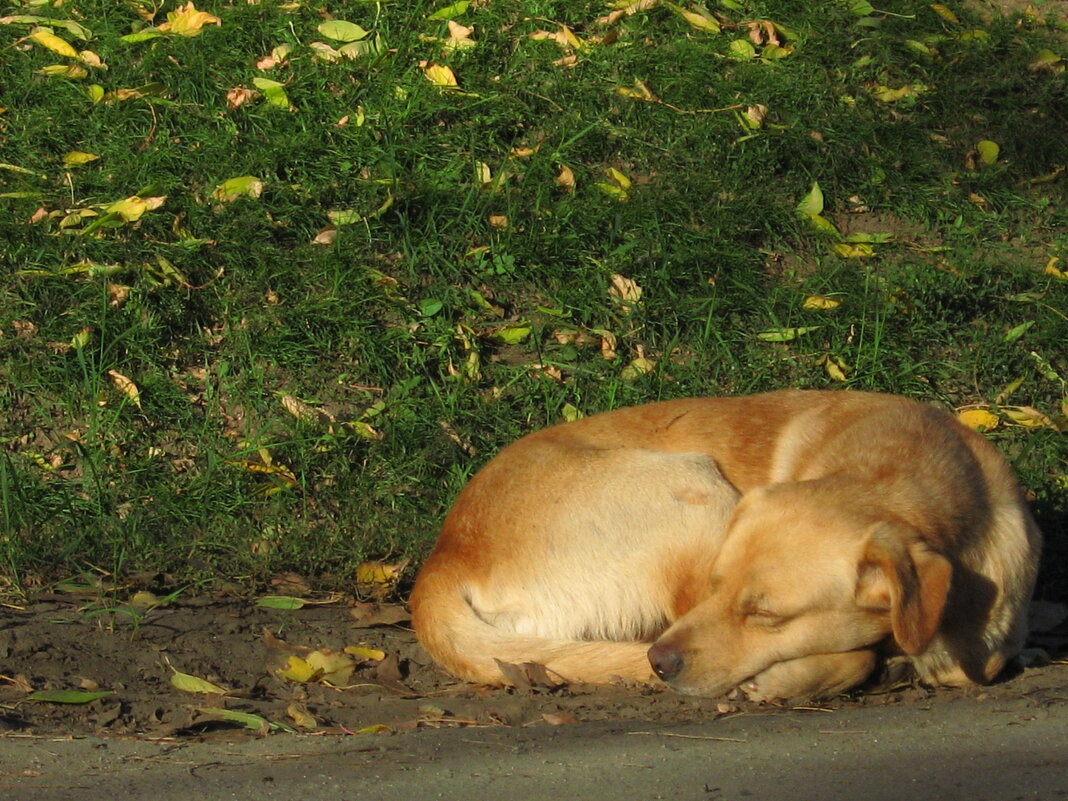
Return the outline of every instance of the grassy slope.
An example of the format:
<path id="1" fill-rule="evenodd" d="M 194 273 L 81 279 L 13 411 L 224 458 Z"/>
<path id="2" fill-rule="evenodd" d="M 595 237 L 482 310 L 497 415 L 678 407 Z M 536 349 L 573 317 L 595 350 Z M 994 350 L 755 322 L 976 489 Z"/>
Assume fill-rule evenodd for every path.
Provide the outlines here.
<path id="1" fill-rule="evenodd" d="M 1052 256 L 1068 262 L 1063 177 L 1043 181 L 1068 162 L 1065 72 L 1029 69 L 1044 47 L 1068 56 L 1062 32 L 1033 18 L 945 20 L 924 3 L 889 2 L 883 12 L 858 14 L 842 3 L 757 2 L 713 8 L 726 25 L 720 34 L 699 32 L 665 6 L 598 26 L 603 7 L 593 3 L 485 2 L 456 15 L 478 45 L 444 53 L 445 21 L 427 19 L 442 3 L 202 3 L 223 21 L 198 35 L 125 43 L 118 38 L 166 18 L 142 19 L 145 2 L 70 0 L 56 7 L 30 1 L 5 12 L 76 20 L 92 31 L 87 42 L 56 26 L 55 32 L 107 63 L 79 80 L 37 74 L 45 65 L 74 62 L 27 39 L 31 24 L 0 24 L 0 162 L 0 222 L 0 573 L 17 584 L 94 568 L 119 575 L 142 569 L 262 580 L 281 568 L 344 576 L 361 558 L 424 554 L 449 499 L 479 465 L 510 438 L 570 415 L 671 396 L 843 385 L 905 393 L 954 406 L 992 403 L 1015 378 L 1023 381 L 1007 402 L 1063 415 L 1068 282 L 1042 270 Z M 1043 592 L 1065 592 L 1068 444 L 1057 430 L 1003 425 L 993 432 L 1034 494 L 1051 544 Z M 816 180 L 825 194 L 825 214 L 842 232 L 895 233 L 867 259 L 843 258 L 794 208 Z M 319 24 L 332 16 L 378 31 L 388 49 L 379 56 L 330 63 L 312 57 Z M 82 233 L 93 218 L 62 225 L 71 209 L 96 209 L 137 193 L 167 200 L 134 222 Z M 761 18 L 792 34 L 782 59 L 733 58 L 731 48 Z M 293 110 L 273 106 L 261 96 L 231 109 L 226 93 L 261 76 L 282 82 Z M 212 196 L 219 183 L 240 175 L 263 181 L 262 195 L 223 202 Z M 88 84 L 112 91 L 160 83 L 162 95 L 92 103 Z M 421 60 L 451 65 L 464 93 L 442 91 L 426 79 Z M 628 310 L 608 294 L 617 273 L 639 284 L 643 294 Z M 530 35 L 568 25 L 587 46 L 572 50 Z M 313 243 L 337 209 L 351 213 L 330 244 Z M 818 325 L 785 344 L 763 341 L 757 333 Z M 985 138 L 1001 145 L 994 165 L 968 155 Z M 255 63 L 281 44 L 292 48 L 281 64 L 261 71 Z M 611 167 L 632 181 L 625 202 L 608 188 Z M 119 390 L 110 370 L 136 382 L 140 408 Z M 834 309 L 803 309 L 810 294 L 840 301 Z M 69 151 L 91 152 L 100 159 L 64 169 Z M 766 106 L 763 125 L 748 127 L 738 115 Z M 556 181 L 563 165 L 575 175 L 573 192 Z M 662 102 L 635 99 L 639 80 Z M 912 88 L 888 103 L 880 88 Z M 607 334 L 614 336 L 614 360 L 601 353 Z"/>

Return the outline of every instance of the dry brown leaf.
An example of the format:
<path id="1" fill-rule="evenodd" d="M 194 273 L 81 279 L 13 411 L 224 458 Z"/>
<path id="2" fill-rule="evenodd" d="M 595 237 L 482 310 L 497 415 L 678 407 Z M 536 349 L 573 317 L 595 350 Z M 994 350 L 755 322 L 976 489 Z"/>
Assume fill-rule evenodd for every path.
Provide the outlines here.
<path id="1" fill-rule="evenodd" d="M 575 177 L 573 171 L 566 165 L 561 164 L 559 173 L 556 179 L 557 185 L 561 187 L 564 191 L 569 193 L 574 191 L 576 187 Z"/>
<path id="2" fill-rule="evenodd" d="M 111 377 L 113 382 L 117 389 L 121 392 L 140 410 L 142 410 L 139 388 L 133 381 L 124 375 L 114 370 L 108 370 L 107 374 Z"/>
<path id="3" fill-rule="evenodd" d="M 617 301 L 620 308 L 626 313 L 632 311 L 634 306 L 638 304 L 642 298 L 643 290 L 635 281 L 620 274 L 613 274 L 610 279 L 611 283 L 608 294 Z"/>

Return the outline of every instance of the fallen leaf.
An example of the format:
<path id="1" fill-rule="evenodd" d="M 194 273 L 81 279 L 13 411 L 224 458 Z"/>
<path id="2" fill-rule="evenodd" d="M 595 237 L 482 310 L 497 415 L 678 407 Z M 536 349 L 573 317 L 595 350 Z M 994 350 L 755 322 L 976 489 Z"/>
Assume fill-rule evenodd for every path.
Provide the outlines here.
<path id="1" fill-rule="evenodd" d="M 837 299 L 815 295 L 809 295 L 805 299 L 801 307 L 807 310 L 829 310 L 837 308 L 842 302 Z"/>
<path id="2" fill-rule="evenodd" d="M 556 178 L 556 182 L 564 191 L 569 193 L 574 191 L 576 187 L 576 183 L 574 173 L 568 166 L 561 164 L 559 173 Z"/>
<path id="3" fill-rule="evenodd" d="M 470 0 L 458 0 L 428 15 L 427 20 L 446 20 L 464 14 L 468 9 L 470 5 Z"/>
<path id="4" fill-rule="evenodd" d="M 475 47 L 477 43 L 470 38 L 475 28 L 461 25 L 450 19 L 447 24 L 449 35 L 442 43 L 443 48 L 447 51 L 464 50 Z"/>
<path id="5" fill-rule="evenodd" d="M 719 33 L 721 29 L 719 22 L 707 9 L 695 3 L 691 4 L 688 10 L 673 3 L 664 2 L 670 9 L 696 29 L 708 33 Z"/>
<path id="6" fill-rule="evenodd" d="M 262 180 L 254 176 L 241 176 L 227 180 L 215 187 L 212 193 L 212 199 L 222 202 L 231 202 L 242 197 L 256 199 L 260 197 L 265 185 Z"/>
<path id="7" fill-rule="evenodd" d="M 998 144 L 989 140 L 982 140 L 977 143 L 976 147 L 980 160 L 985 164 L 992 165 L 997 162 L 1000 152 L 1000 148 Z"/>
<path id="8" fill-rule="evenodd" d="M 369 648 L 361 646 L 348 646 L 344 648 L 344 652 L 352 657 L 358 662 L 381 661 L 385 659 L 387 655 L 384 651 L 377 649 Z"/>
<path id="9" fill-rule="evenodd" d="M 365 562 L 360 564 L 356 569 L 356 584 L 359 591 L 380 598 L 389 593 L 396 585 L 410 560 L 405 560 L 399 563 Z"/>
<path id="10" fill-rule="evenodd" d="M 309 730 L 313 730 L 318 727 L 318 723 L 314 716 L 310 714 L 306 707 L 302 704 L 297 702 L 291 702 L 286 709 L 286 713 L 298 728 Z"/>
<path id="11" fill-rule="evenodd" d="M 1003 337 L 1003 342 L 1010 343 L 1017 341 L 1034 325 L 1036 321 L 1032 320 L 1020 324 L 1007 331 Z"/>
<path id="12" fill-rule="evenodd" d="M 224 695 L 229 691 L 205 679 L 189 674 L 178 671 L 172 667 L 173 672 L 170 678 L 170 682 L 172 686 L 181 691 L 191 693 Z"/>
<path id="13" fill-rule="evenodd" d="M 357 625 L 361 627 L 386 626 L 406 623 L 411 620 L 411 615 L 403 606 L 396 604 L 382 604 L 370 602 L 355 602 L 350 612 L 351 616 L 355 619 Z"/>
<path id="14" fill-rule="evenodd" d="M 458 82 L 452 69 L 446 65 L 438 64 L 432 61 L 423 61 L 419 63 L 424 75 L 431 83 L 440 88 L 445 90 L 458 88 Z"/>
<path id="15" fill-rule="evenodd" d="M 114 694 L 114 691 L 98 691 L 94 692 L 69 690 L 40 690 L 27 695 L 25 700 L 54 703 L 69 704 L 85 704 Z"/>
<path id="16" fill-rule="evenodd" d="M 121 392 L 140 410 L 142 409 L 139 389 L 133 381 L 124 375 L 114 370 L 108 370 L 107 373 L 111 378 L 117 389 Z"/>
<path id="17" fill-rule="evenodd" d="M 499 214 L 490 214 L 488 217 L 488 222 L 491 227 L 498 230 L 503 230 L 509 228 L 509 219 L 507 215 Z"/>
<path id="18" fill-rule="evenodd" d="M 71 167 L 83 165 L 99 159 L 98 155 L 80 151 L 70 151 L 63 156 L 62 161 L 64 167 Z"/>
<path id="19" fill-rule="evenodd" d="M 819 329 L 821 326 L 803 326 L 801 327 L 786 327 L 767 330 L 756 334 L 757 338 L 763 341 L 770 342 L 789 342 L 803 335 Z"/>
<path id="20" fill-rule="evenodd" d="M 38 44 L 62 56 L 74 59 L 78 59 L 78 52 L 65 40 L 53 33 L 51 29 L 43 27 L 35 28 L 29 35 L 29 38 Z"/>
<path id="21" fill-rule="evenodd" d="M 198 712 L 221 719 L 242 724 L 246 728 L 256 732 L 265 733 L 269 731 L 282 731 L 296 734 L 296 730 L 287 724 L 275 721 L 271 721 L 259 715 L 221 708 L 202 708 Z"/>
<path id="22" fill-rule="evenodd" d="M 37 70 L 37 73 L 51 77 L 63 77 L 75 80 L 84 79 L 88 74 L 84 67 L 76 65 L 50 65 Z"/>
<path id="23" fill-rule="evenodd" d="M 656 368 L 655 362 L 643 356 L 639 356 L 631 361 L 628 365 L 623 368 L 620 373 L 620 379 L 626 381 L 632 381 L 643 375 L 653 372 Z"/>
<path id="24" fill-rule="evenodd" d="M 305 658 L 306 663 L 318 673 L 322 682 L 335 687 L 342 687 L 347 685 L 355 668 L 355 663 L 352 657 L 343 652 L 339 652 L 328 649 L 321 649 L 310 652 Z"/>
<path id="25" fill-rule="evenodd" d="M 608 290 L 609 296 L 615 299 L 624 313 L 629 313 L 641 301 L 643 290 L 634 280 L 619 274 L 613 274 L 610 278 L 611 285 Z"/>
<path id="26" fill-rule="evenodd" d="M 269 104 L 286 110 L 294 110 L 282 83 L 262 77 L 254 77 L 253 83 L 264 95 Z"/>
<path id="27" fill-rule="evenodd" d="M 127 222 L 137 221 L 146 212 L 160 208 L 164 203 L 166 197 L 148 197 L 132 196 L 114 203 L 106 207 L 105 213 L 116 216 Z"/>
<path id="28" fill-rule="evenodd" d="M 799 202 L 795 208 L 798 214 L 804 217 L 823 214 L 824 206 L 824 195 L 817 181 L 813 181 L 810 190 Z"/>
<path id="29" fill-rule="evenodd" d="M 958 23 L 959 20 L 953 11 L 945 5 L 936 3 L 937 4 L 930 4 L 930 8 L 940 17 L 944 20 L 951 23 Z"/>
<path id="30" fill-rule="evenodd" d="M 274 595 L 275 596 L 264 596 L 257 599 L 255 604 L 257 607 L 264 608 L 290 610 L 302 609 L 308 602 L 304 599 L 299 597 Z"/>
<path id="31" fill-rule="evenodd" d="M 1000 409 L 1009 419 L 1014 424 L 1027 428 L 1050 428 L 1058 431 L 1058 427 L 1050 417 L 1031 406 L 1004 406 Z"/>
<path id="32" fill-rule="evenodd" d="M 998 416 L 985 407 L 962 410 L 958 412 L 957 417 L 958 421 L 967 427 L 980 432 L 993 430 L 999 425 L 1000 421 Z"/>
<path id="33" fill-rule="evenodd" d="M 873 247 L 869 244 L 859 244 L 837 243 L 833 245 L 833 249 L 837 254 L 843 258 L 867 258 L 873 256 L 875 252 Z"/>
<path id="34" fill-rule="evenodd" d="M 1065 71 L 1065 64 L 1061 56 L 1048 49 L 1040 49 L 1036 55 L 1035 59 L 1028 65 L 1028 69 L 1033 72 L 1044 71 L 1055 73 L 1060 73 Z"/>
<path id="35" fill-rule="evenodd" d="M 191 0 L 184 6 L 167 14 L 167 21 L 156 28 L 160 32 L 189 37 L 197 36 L 201 34 L 205 25 L 216 25 L 221 26 L 221 21 L 218 17 L 203 11 L 198 11 Z"/>
<path id="36" fill-rule="evenodd" d="M 1061 280 L 1068 280 L 1068 272 L 1057 267 L 1057 266 L 1060 261 L 1059 257 L 1054 256 L 1049 258 L 1043 270 L 1044 274 L 1048 275 Z"/>

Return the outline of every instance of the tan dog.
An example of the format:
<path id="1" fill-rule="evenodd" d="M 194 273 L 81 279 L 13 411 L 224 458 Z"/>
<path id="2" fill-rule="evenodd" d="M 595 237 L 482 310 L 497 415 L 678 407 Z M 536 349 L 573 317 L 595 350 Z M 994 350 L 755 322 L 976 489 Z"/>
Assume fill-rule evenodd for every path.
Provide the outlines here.
<path id="1" fill-rule="evenodd" d="M 507 683 L 497 663 L 535 662 L 568 681 L 661 680 L 683 693 L 714 696 L 741 686 L 756 698 L 828 695 L 862 683 L 881 656 L 906 656 L 926 683 L 956 685 L 991 681 L 1019 649 L 1025 635 L 1025 617 L 1042 540 L 1009 467 L 987 440 L 932 407 L 893 396 L 850 392 L 784 391 L 749 397 L 668 401 L 606 413 L 531 434 L 506 448 L 472 479 L 453 507 L 411 596 L 414 628 L 431 655 L 457 676 L 484 683 Z"/>

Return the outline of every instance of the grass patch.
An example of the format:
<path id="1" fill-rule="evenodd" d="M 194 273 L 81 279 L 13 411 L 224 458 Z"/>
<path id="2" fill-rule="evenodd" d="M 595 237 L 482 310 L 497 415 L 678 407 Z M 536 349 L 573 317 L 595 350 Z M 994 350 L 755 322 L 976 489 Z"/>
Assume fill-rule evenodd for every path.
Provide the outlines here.
<path id="1" fill-rule="evenodd" d="M 436 19 L 444 3 L 203 2 L 200 35 L 180 35 L 185 19 L 134 1 L 72 0 L 60 6 L 27 0 L 1 20 L 0 205 L 0 574 L 21 585 L 93 568 L 119 577 L 150 569 L 191 580 L 222 575 L 256 585 L 289 568 L 347 586 L 355 564 L 369 557 L 422 557 L 452 496 L 494 451 L 522 433 L 572 416 L 665 397 L 750 392 L 782 387 L 852 387 L 904 393 L 953 407 L 990 406 L 1002 422 L 992 433 L 1031 490 L 1048 539 L 1043 595 L 1068 591 L 1065 347 L 1068 253 L 1063 171 L 1068 162 L 1064 25 L 1030 15 L 989 16 L 955 5 L 949 18 L 923 3 L 894 2 L 878 12 L 863 3 L 724 2 L 698 27 L 663 3 L 628 15 L 591 2 L 462 3 Z M 367 35 L 346 44 L 330 20 L 359 24 Z M 816 182 L 822 190 L 820 209 L 797 210 Z M 82 52 L 71 57 L 43 28 Z"/>

